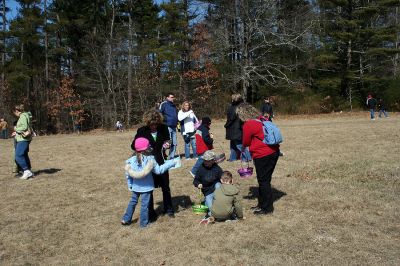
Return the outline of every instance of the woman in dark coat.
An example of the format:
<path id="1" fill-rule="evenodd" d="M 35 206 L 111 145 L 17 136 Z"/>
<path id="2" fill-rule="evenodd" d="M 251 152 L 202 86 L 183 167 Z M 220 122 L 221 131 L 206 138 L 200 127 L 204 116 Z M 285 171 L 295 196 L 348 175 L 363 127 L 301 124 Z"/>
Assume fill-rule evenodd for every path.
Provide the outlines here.
<path id="1" fill-rule="evenodd" d="M 143 123 L 146 125 L 141 127 L 137 130 L 137 133 L 131 145 L 132 149 L 135 148 L 132 146 L 137 138 L 142 137 L 148 139 L 153 150 L 152 154 L 159 165 L 164 164 L 164 158 L 168 158 L 167 157 L 163 148 L 169 148 L 170 135 L 167 126 L 162 123 L 163 117 L 159 111 L 155 110 L 151 110 L 146 112 L 143 116 Z M 155 187 L 161 187 L 163 195 L 164 214 L 166 214 L 170 217 L 174 217 L 174 210 L 172 204 L 172 200 L 171 193 L 169 185 L 169 173 L 168 171 L 161 175 L 153 174 L 154 182 Z M 149 216 L 150 220 L 156 220 L 157 215 L 154 209 L 154 203 L 153 194 L 151 194 L 149 206 Z"/>
<path id="2" fill-rule="evenodd" d="M 237 109 L 238 105 L 244 102 L 242 96 L 239 94 L 232 94 L 232 101 L 231 105 L 228 109 L 227 114 L 227 120 L 224 126 L 226 129 L 226 139 L 230 141 L 230 156 L 229 161 L 234 161 L 241 158 L 244 161 L 250 161 L 251 157 L 247 149 L 244 150 L 242 154 L 242 130 L 243 122 L 238 118 L 237 113 Z"/>

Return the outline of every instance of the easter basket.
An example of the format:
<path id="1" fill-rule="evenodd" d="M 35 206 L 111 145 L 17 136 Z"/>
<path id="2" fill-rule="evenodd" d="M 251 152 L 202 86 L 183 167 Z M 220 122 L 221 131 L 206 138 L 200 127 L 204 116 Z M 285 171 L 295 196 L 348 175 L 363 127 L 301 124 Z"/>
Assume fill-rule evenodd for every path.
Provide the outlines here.
<path id="1" fill-rule="evenodd" d="M 250 167 L 248 161 L 247 163 L 247 167 L 243 167 L 243 164 L 242 164 L 240 169 L 237 170 L 238 173 L 241 179 L 246 179 L 250 178 L 253 174 L 253 169 L 254 171 L 253 167 Z"/>

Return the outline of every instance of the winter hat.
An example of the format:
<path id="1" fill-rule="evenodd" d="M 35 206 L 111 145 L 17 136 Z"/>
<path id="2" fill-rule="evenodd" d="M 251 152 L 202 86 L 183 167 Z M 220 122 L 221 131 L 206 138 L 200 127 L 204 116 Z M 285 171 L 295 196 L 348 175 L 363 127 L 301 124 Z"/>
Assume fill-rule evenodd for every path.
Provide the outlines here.
<path id="1" fill-rule="evenodd" d="M 149 141 L 145 138 L 141 137 L 135 140 L 135 142 L 134 146 L 136 151 L 141 152 L 139 151 L 144 151 L 148 149 L 150 145 Z"/>
<path id="2" fill-rule="evenodd" d="M 208 161 L 215 160 L 216 156 L 214 152 L 209 150 L 208 150 L 203 154 L 202 158 L 204 161 Z"/>
<path id="3" fill-rule="evenodd" d="M 208 117 L 203 117 L 202 120 L 202 124 L 209 125 L 211 124 L 211 119 Z"/>

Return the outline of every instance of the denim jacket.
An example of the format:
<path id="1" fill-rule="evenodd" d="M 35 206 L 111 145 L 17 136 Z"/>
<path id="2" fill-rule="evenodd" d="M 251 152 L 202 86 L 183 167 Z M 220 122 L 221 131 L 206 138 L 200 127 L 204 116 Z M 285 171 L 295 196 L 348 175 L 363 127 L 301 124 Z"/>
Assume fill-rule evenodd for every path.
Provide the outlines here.
<path id="1" fill-rule="evenodd" d="M 154 183 L 152 173 L 159 175 L 167 171 L 171 168 L 175 166 L 175 159 L 165 161 L 164 165 L 160 165 L 155 161 L 154 156 L 148 156 L 142 155 L 142 162 L 140 165 L 137 160 L 137 156 L 133 156 L 126 161 L 125 170 L 125 176 L 127 180 L 128 188 L 130 191 L 139 192 L 148 192 L 154 190 Z"/>

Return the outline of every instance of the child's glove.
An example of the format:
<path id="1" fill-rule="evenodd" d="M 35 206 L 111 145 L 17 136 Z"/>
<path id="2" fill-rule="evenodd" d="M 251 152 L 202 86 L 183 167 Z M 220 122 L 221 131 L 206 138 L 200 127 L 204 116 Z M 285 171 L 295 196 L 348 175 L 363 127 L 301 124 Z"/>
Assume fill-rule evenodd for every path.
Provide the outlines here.
<path id="1" fill-rule="evenodd" d="M 128 186 L 128 190 L 131 192 L 133 192 L 133 190 L 132 186 Z"/>

